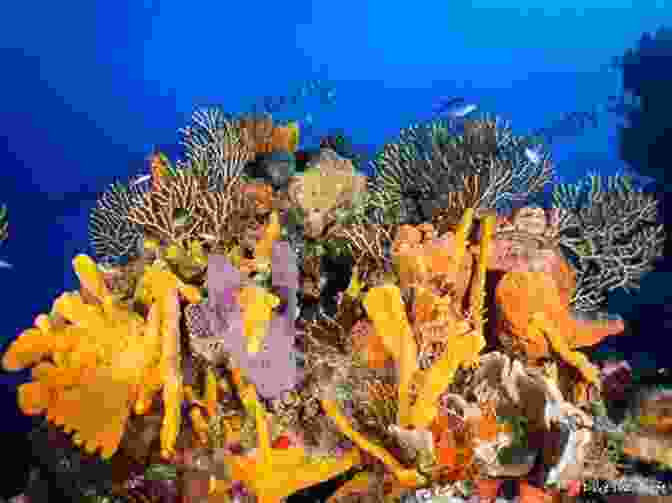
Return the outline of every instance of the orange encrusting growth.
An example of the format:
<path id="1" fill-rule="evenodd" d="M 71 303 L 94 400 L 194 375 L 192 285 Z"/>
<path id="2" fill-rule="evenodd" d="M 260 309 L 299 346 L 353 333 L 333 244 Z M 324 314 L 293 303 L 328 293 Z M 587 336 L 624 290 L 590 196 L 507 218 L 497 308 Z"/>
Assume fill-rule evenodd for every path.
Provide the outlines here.
<path id="1" fill-rule="evenodd" d="M 561 333 L 565 335 L 567 343 L 571 349 L 593 346 L 608 336 L 620 333 L 624 328 L 623 322 L 618 320 L 608 321 L 578 321 L 572 316 L 567 303 L 563 303 L 559 289 L 552 276 L 543 272 L 508 272 L 501 280 L 496 289 L 496 299 L 502 314 L 512 333 L 519 335 L 519 341 L 526 349 L 527 356 L 537 359 L 549 356 L 549 344 L 543 339 L 529 339 L 524 336 L 527 332 L 529 321 L 534 313 L 543 312 L 547 318 L 554 321 Z"/>
<path id="2" fill-rule="evenodd" d="M 496 300 L 500 310 L 499 315 L 501 326 L 512 338 L 511 344 L 533 361 L 550 356 L 552 352 L 559 354 L 564 360 L 578 368 L 588 382 L 599 385 L 599 374 L 583 354 L 574 350 L 578 348 L 593 345 L 610 335 L 623 331 L 623 321 L 615 321 L 607 323 L 599 321 L 591 321 L 578 322 L 572 317 L 567 303 L 563 303 L 559 288 L 551 275 L 543 272 L 508 272 L 500 281 L 496 290 Z"/>

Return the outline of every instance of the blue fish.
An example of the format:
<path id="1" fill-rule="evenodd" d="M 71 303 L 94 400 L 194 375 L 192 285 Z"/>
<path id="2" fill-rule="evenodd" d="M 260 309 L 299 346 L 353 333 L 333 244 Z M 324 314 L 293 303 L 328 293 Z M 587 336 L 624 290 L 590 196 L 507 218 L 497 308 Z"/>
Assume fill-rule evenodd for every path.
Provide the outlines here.
<path id="1" fill-rule="evenodd" d="M 463 98 L 454 98 L 437 104 L 434 108 L 434 110 L 437 115 L 445 115 L 450 118 L 457 119 L 463 118 L 475 111 L 478 108 L 476 104 L 466 102 Z"/>
<path id="2" fill-rule="evenodd" d="M 464 104 L 465 102 L 464 98 L 459 97 L 455 98 L 445 98 L 438 101 L 433 107 L 433 112 L 438 115 L 440 115 L 448 112 L 455 107 Z"/>
<path id="3" fill-rule="evenodd" d="M 532 149 L 528 147 L 526 147 L 524 152 L 526 157 L 532 164 L 536 165 L 540 163 L 541 161 L 541 157 L 538 151 Z"/>
<path id="4" fill-rule="evenodd" d="M 449 113 L 449 116 L 456 118 L 461 118 L 465 117 L 478 109 L 477 105 L 473 104 L 467 104 Z"/>

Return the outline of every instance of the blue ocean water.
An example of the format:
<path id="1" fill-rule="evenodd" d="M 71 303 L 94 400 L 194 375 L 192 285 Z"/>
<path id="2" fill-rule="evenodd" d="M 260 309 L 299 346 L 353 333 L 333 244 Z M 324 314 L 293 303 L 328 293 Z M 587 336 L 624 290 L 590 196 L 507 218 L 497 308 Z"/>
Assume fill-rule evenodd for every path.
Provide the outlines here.
<path id="1" fill-rule="evenodd" d="M 430 118 L 439 100 L 458 96 L 478 106 L 478 111 L 503 116 L 516 132 L 551 131 L 553 152 L 562 181 L 572 181 L 594 168 L 607 175 L 625 169 L 616 148 L 619 119 L 606 110 L 609 97 L 622 91 L 621 75 L 609 64 L 646 33 L 672 21 L 672 4 L 655 0 L 557 1 L 540 8 L 538 2 L 483 0 L 404 3 L 344 0 L 337 3 L 299 0 L 285 3 L 133 1 L 95 1 L 48 3 L 38 6 L 13 1 L 3 8 L 3 28 L 0 32 L 0 63 L 4 71 L 0 84 L 0 200 L 10 208 L 11 238 L 0 251 L 0 257 L 15 267 L 0 270 L 1 297 L 0 346 L 31 325 L 35 314 L 47 311 L 57 294 L 76 285 L 69 260 L 77 253 L 87 251 L 87 215 L 97 193 L 115 179 L 137 173 L 153 145 L 175 145 L 177 133 L 196 104 L 220 103 L 233 114 L 269 105 L 279 117 L 301 120 L 314 139 L 334 129 L 344 130 L 362 151 L 371 154 L 409 123 Z M 670 283 L 656 271 L 646 280 L 640 298 L 619 297 L 613 306 L 636 319 L 639 306 L 666 302 Z M 660 332 L 643 331 L 634 342 L 619 342 L 627 352 L 630 346 L 656 354 Z M 1 406 L 10 408 L 15 377 L 1 376 L 3 389 L 10 395 Z M 316 82 L 322 86 L 317 93 L 306 90 Z M 15 427 L 3 419 L 2 430 Z"/>

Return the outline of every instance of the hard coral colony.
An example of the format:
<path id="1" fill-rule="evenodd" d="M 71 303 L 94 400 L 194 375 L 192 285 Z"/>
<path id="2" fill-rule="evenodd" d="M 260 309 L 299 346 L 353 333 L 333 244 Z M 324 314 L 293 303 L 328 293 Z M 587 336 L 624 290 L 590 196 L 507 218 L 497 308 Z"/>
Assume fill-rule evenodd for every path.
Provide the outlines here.
<path id="1" fill-rule="evenodd" d="M 116 185 L 102 196 L 91 216 L 92 245 L 100 262 L 81 254 L 72 262 L 80 283 L 79 291 L 63 293 L 4 353 L 5 370 L 32 369 L 32 381 L 19 387 L 19 406 L 26 415 L 43 415 L 89 453 L 96 453 L 118 467 L 113 492 L 121 497 L 156 464 L 177 467 L 173 476 L 184 501 L 227 501 L 241 492 L 260 502 L 278 502 L 300 490 L 348 472 L 351 479 L 330 498 L 330 503 L 366 496 L 368 501 L 394 501 L 420 489 L 459 494 L 470 479 L 483 498 L 494 497 L 503 477 L 521 480 L 521 498 L 527 501 L 573 487 L 584 471 L 590 446 L 601 442 L 590 406 L 602 393 L 598 370 L 579 349 L 624 331 L 620 319 L 588 321 L 574 312 L 615 287 L 636 282 L 660 251 L 663 236 L 651 197 L 622 184 L 610 192 L 594 181 L 593 194 L 580 205 L 571 187 L 558 187 L 554 209 L 518 205 L 551 181 L 553 168 L 545 152 L 533 164 L 524 154 L 530 141 L 513 135 L 504 122 L 486 118 L 467 120 L 460 132 L 440 120 L 403 131 L 399 142 L 387 145 L 375 162 L 376 174 L 368 180 L 335 152 L 324 148 L 303 174 L 260 174 L 258 163 L 293 155 L 299 143 L 299 127 L 225 115 L 219 108 L 198 111 L 183 133 L 186 156 L 174 166 L 161 156 L 162 170 L 152 166 L 150 184 Z M 332 313 L 321 307 L 310 318 L 305 315 L 309 302 L 323 302 L 322 279 L 332 280 L 328 264 L 338 259 L 350 265 L 350 283 L 337 290 Z M 628 245 L 599 237 L 595 227 L 628 228 Z M 548 469 L 542 484 L 527 483 L 542 458 Z M 318 294 L 308 295 L 305 284 L 314 277 Z M 430 210 L 418 193 L 434 197 Z M 547 439 L 564 431 L 560 445 Z M 611 265 L 617 255 L 622 268 Z"/>

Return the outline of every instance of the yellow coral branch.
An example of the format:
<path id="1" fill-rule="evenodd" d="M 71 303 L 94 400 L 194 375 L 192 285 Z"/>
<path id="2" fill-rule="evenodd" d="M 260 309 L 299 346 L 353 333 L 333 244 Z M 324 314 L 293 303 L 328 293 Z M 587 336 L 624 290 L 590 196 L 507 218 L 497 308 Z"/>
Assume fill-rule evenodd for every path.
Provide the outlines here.
<path id="1" fill-rule="evenodd" d="M 81 285 L 90 293 L 100 300 L 102 300 L 110 296 L 109 290 L 107 288 L 102 274 L 98 268 L 97 264 L 87 255 L 79 254 L 73 260 L 73 267 Z"/>
<path id="2" fill-rule="evenodd" d="M 263 264 L 270 267 L 273 243 L 279 239 L 281 235 L 281 227 L 277 210 L 272 212 L 268 223 L 265 229 L 262 237 L 255 246 L 255 258 L 260 265 Z"/>
<path id="3" fill-rule="evenodd" d="M 397 461 L 392 454 L 382 447 L 373 443 L 351 427 L 347 419 L 341 414 L 335 401 L 324 397 L 321 401 L 322 406 L 326 414 L 331 418 L 342 433 L 361 449 L 371 454 L 385 464 L 395 476 L 402 485 L 410 488 L 420 486 L 424 481 L 423 477 L 415 470 L 406 468 Z"/>
<path id="4" fill-rule="evenodd" d="M 183 400 L 182 377 L 180 365 L 179 321 L 180 309 L 177 288 L 165 295 L 160 302 L 163 317 L 161 331 L 163 349 L 159 366 L 164 379 L 163 388 L 164 417 L 160 434 L 161 451 L 163 458 L 171 458 L 174 453 L 174 449 L 181 422 L 181 405 Z"/>
<path id="5" fill-rule="evenodd" d="M 206 372 L 206 379 L 205 386 L 204 399 L 208 413 L 209 417 L 212 418 L 216 415 L 217 402 L 217 393 L 218 387 L 217 378 L 214 372 L 211 368 L 208 368 Z"/>
<path id="6" fill-rule="evenodd" d="M 263 341 L 267 334 L 272 316 L 272 310 L 279 305 L 279 298 L 261 287 L 255 286 L 250 286 L 242 288 L 238 297 L 238 301 L 242 309 L 244 327 L 244 331 L 247 341 L 247 352 L 254 354 L 259 352 Z"/>
<path id="7" fill-rule="evenodd" d="M 478 330 L 482 333 L 483 325 L 483 316 L 485 300 L 485 287 L 488 263 L 493 235 L 495 230 L 496 220 L 496 215 L 488 215 L 482 223 L 480 242 L 480 252 L 475 276 L 472 283 L 470 297 L 470 307 L 472 315 L 472 319 L 475 323 Z"/>
<path id="8" fill-rule="evenodd" d="M 143 383 L 139 387 L 138 393 L 134 409 L 134 413 L 138 415 L 143 415 L 148 413 L 151 407 L 154 396 L 160 389 L 162 384 L 162 379 L 159 367 L 153 367 L 146 371 L 143 377 Z"/>
<path id="9" fill-rule="evenodd" d="M 241 369 L 235 368 L 232 373 L 234 384 L 238 388 L 238 393 L 247 413 L 253 415 L 257 429 L 258 448 L 260 453 L 259 458 L 260 466 L 263 470 L 270 465 L 271 460 L 270 449 L 270 437 L 264 411 L 263 406 L 259 403 L 254 385 L 244 383 Z"/>
<path id="10" fill-rule="evenodd" d="M 203 445 L 207 445 L 209 436 L 208 437 L 209 427 L 208 423 L 205 419 L 201 410 L 198 406 L 192 406 L 190 409 L 189 414 L 191 421 L 191 423 L 198 441 Z"/>
<path id="11" fill-rule="evenodd" d="M 391 283 L 378 287 L 374 287 L 366 294 L 363 303 L 369 317 L 373 322 L 376 333 L 381 339 L 385 348 L 396 360 L 399 366 L 399 383 L 398 387 L 399 401 L 398 424 L 403 427 L 409 424 L 410 404 L 410 386 L 413 375 L 418 370 L 417 357 L 417 346 L 407 318 L 400 289 Z"/>
<path id="12" fill-rule="evenodd" d="M 428 429 L 438 412 L 438 401 L 439 397 L 453 381 L 456 372 L 461 364 L 472 362 L 484 347 L 485 343 L 483 336 L 477 330 L 464 335 L 451 334 L 448 339 L 447 348 L 435 363 L 422 374 L 416 401 L 411 410 L 411 419 L 410 424 L 419 429 Z"/>
<path id="13" fill-rule="evenodd" d="M 468 237 L 472 226 L 474 215 L 474 208 L 467 208 L 464 213 L 461 221 L 458 227 L 455 238 L 455 253 L 454 257 L 455 265 L 455 270 L 459 272 L 466 250 Z"/>

